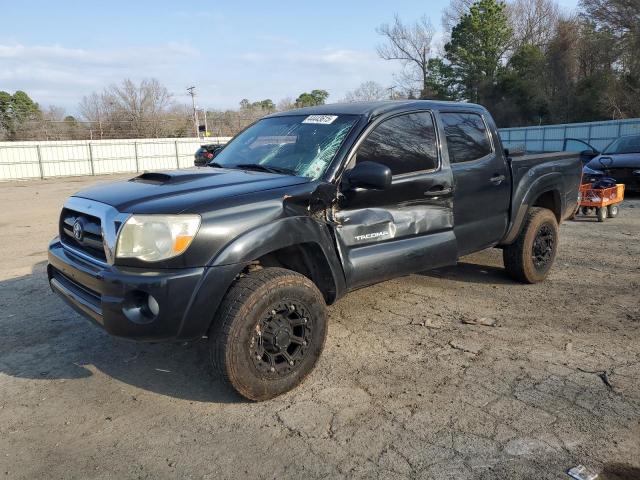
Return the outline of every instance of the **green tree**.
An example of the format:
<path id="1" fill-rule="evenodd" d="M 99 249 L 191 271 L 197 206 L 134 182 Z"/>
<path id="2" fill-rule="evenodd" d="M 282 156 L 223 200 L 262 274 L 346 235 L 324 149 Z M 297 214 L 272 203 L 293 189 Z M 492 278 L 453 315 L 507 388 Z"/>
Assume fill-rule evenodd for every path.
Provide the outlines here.
<path id="1" fill-rule="evenodd" d="M 14 116 L 18 122 L 21 122 L 39 117 L 41 113 L 39 106 L 23 91 L 18 90 L 14 94 L 12 100 L 12 108 Z"/>
<path id="2" fill-rule="evenodd" d="M 266 99 L 252 103 L 252 107 L 260 109 L 266 112 L 270 113 L 275 111 L 276 107 L 274 103 L 271 99 Z"/>
<path id="3" fill-rule="evenodd" d="M 6 137 L 14 140 L 21 130 L 30 128 L 27 122 L 41 118 L 42 113 L 38 105 L 23 91 L 17 91 L 12 95 L 5 91 L 0 91 L 0 129 Z"/>
<path id="4" fill-rule="evenodd" d="M 2 137 L 7 136 L 12 129 L 12 95 L 5 91 L 0 91 L 0 134 Z"/>
<path id="5" fill-rule="evenodd" d="M 426 99 L 449 100 L 455 100 L 459 97 L 458 87 L 453 67 L 449 64 L 445 62 L 442 58 L 437 57 L 429 59 L 427 66 L 427 74 L 425 80 L 424 88 L 421 94 L 421 98 Z"/>
<path id="6" fill-rule="evenodd" d="M 463 97 L 471 101 L 480 102 L 486 98 L 487 94 L 495 84 L 497 72 L 506 53 L 512 36 L 504 3 L 496 0 L 479 0 L 470 7 L 469 13 L 462 16 L 459 23 L 453 28 L 450 41 L 445 46 L 446 57 L 449 61 L 461 87 Z"/>
<path id="7" fill-rule="evenodd" d="M 312 106 L 321 105 L 325 104 L 326 100 L 329 96 L 329 93 L 325 90 L 315 89 L 308 93 L 306 92 L 299 95 L 295 102 L 297 108 Z"/>
<path id="8" fill-rule="evenodd" d="M 506 67 L 499 69 L 496 87 L 493 91 L 491 104 L 497 124 L 501 126 L 520 126 L 545 123 L 549 116 L 548 96 L 546 89 L 546 58 L 544 53 L 537 45 L 525 44 L 518 48 L 511 57 Z"/>

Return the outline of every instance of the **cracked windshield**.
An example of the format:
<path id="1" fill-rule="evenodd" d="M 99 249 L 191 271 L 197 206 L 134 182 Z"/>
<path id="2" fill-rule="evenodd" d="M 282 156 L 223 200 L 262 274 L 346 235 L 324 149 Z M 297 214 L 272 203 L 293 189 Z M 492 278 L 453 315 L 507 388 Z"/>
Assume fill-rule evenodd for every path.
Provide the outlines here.
<path id="1" fill-rule="evenodd" d="M 357 119 L 356 115 L 297 115 L 293 116 L 274 117 L 261 120 L 240 134 L 224 148 L 210 165 L 223 167 L 255 169 L 308 177 L 312 179 L 319 178 L 333 159 L 340 146 Z"/>

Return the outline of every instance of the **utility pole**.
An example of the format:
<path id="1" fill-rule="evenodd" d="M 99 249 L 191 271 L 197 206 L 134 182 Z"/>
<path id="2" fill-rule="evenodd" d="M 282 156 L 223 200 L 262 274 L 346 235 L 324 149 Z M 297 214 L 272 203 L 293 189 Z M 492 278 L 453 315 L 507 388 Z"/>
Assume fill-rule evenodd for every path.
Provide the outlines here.
<path id="1" fill-rule="evenodd" d="M 395 100 L 395 95 L 394 90 L 396 87 L 397 86 L 392 86 L 388 88 L 388 90 L 390 93 L 390 98 L 391 100 Z"/>
<path id="2" fill-rule="evenodd" d="M 187 88 L 187 90 L 192 99 L 192 103 L 194 120 L 194 124 L 195 136 L 199 138 L 199 123 L 197 111 L 195 101 L 195 86 L 192 86 Z"/>
<path id="3" fill-rule="evenodd" d="M 203 111 L 204 119 L 205 131 L 204 136 L 207 136 L 208 134 L 208 130 L 207 114 L 207 110 L 208 109 L 204 108 L 201 110 Z"/>

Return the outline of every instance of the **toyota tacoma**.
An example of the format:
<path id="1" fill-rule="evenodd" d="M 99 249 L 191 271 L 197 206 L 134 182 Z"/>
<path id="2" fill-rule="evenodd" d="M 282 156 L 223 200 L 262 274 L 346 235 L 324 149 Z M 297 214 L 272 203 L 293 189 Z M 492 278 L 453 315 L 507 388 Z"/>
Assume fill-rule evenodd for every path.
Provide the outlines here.
<path id="1" fill-rule="evenodd" d="M 547 277 L 558 249 L 558 225 L 576 210 L 582 166 L 578 154 L 565 152 L 509 157 L 488 111 L 479 105 L 429 101 L 389 101 L 369 103 L 325 105 L 269 115 L 251 125 L 230 141 L 206 166 L 174 171 L 144 173 L 129 180 L 89 188 L 68 198 L 59 217 L 59 235 L 49 245 L 48 279 L 53 290 L 78 311 L 115 336 L 144 341 L 208 339 L 212 365 L 235 390 L 250 400 L 266 400 L 293 389 L 311 372 L 322 351 L 327 332 L 326 307 L 350 291 L 402 275 L 455 264 L 460 256 L 492 247 L 502 249 L 506 272 L 517 281 L 536 284 Z"/>

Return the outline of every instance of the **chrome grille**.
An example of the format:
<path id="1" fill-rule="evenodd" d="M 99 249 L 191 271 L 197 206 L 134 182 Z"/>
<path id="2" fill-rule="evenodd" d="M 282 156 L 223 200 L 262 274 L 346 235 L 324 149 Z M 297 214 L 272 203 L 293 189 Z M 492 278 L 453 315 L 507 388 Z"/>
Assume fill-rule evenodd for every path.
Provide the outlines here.
<path id="1" fill-rule="evenodd" d="M 106 260 L 103 239 L 101 222 L 100 218 L 67 208 L 63 208 L 60 218 L 60 236 L 64 245 L 80 251 L 103 262 Z M 74 233 L 74 228 L 76 224 L 80 224 L 82 233 L 79 239 Z"/>

